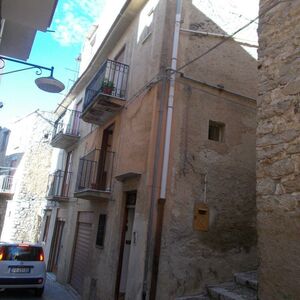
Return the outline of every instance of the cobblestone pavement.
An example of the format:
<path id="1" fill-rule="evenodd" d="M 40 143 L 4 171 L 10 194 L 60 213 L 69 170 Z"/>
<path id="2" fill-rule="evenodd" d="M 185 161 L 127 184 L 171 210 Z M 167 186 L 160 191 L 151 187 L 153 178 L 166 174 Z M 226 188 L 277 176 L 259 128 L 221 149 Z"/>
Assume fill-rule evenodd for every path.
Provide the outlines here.
<path id="1" fill-rule="evenodd" d="M 18 300 L 22 299 L 27 300 L 35 300 L 39 299 L 44 300 L 80 300 L 80 298 L 73 289 L 67 286 L 64 286 L 55 281 L 54 277 L 48 274 L 47 275 L 47 279 L 45 289 L 43 296 L 39 298 L 34 295 L 34 291 L 30 290 L 23 290 L 19 289 L 11 290 L 6 290 L 0 293 L 0 300 Z"/>

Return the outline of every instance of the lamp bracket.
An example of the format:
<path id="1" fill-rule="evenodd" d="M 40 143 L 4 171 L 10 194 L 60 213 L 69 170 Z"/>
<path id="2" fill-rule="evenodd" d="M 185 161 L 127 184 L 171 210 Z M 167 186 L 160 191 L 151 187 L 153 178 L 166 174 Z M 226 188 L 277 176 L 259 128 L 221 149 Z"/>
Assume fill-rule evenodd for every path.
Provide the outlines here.
<path id="1" fill-rule="evenodd" d="M 36 75 L 40 75 L 42 74 L 42 70 L 45 70 L 50 71 L 50 76 L 53 77 L 54 66 L 50 68 L 35 64 L 30 63 L 23 61 L 14 59 L 9 57 L 1 56 L 0 55 L 0 60 L 2 63 L 2 65 L 0 65 L 0 69 L 3 69 L 5 66 L 5 61 L 11 61 L 17 63 L 19 63 L 25 65 L 30 66 L 29 68 L 25 68 L 8 72 L 2 73 L 0 74 L 3 75 L 23 71 L 25 70 L 37 68 Z"/>

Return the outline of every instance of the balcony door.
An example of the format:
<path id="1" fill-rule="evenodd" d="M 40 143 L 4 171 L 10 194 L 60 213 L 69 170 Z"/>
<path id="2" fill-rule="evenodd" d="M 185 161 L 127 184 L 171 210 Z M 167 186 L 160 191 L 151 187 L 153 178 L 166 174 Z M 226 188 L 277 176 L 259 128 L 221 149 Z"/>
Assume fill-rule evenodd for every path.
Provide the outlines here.
<path id="1" fill-rule="evenodd" d="M 104 130 L 102 139 L 100 155 L 98 167 L 97 178 L 97 182 L 99 185 L 99 189 L 102 190 L 106 190 L 110 187 L 112 172 L 113 153 L 112 150 L 113 135 L 114 129 L 114 124 Z"/>
<path id="2" fill-rule="evenodd" d="M 71 151 L 67 153 L 67 155 L 65 167 L 65 171 L 63 177 L 62 188 L 61 192 L 62 190 L 61 196 L 66 197 L 68 196 L 69 190 L 70 178 L 71 174 L 72 158 L 72 151 Z"/>
<path id="3" fill-rule="evenodd" d="M 74 135 L 78 135 L 79 131 L 80 114 L 80 109 L 82 105 L 82 100 L 80 100 L 76 105 L 73 119 L 72 130 L 72 134 Z"/>
<path id="4" fill-rule="evenodd" d="M 115 95 L 118 97 L 123 98 L 125 97 L 125 93 L 127 80 L 127 70 L 124 65 L 125 61 L 125 45 L 121 50 L 115 57 L 114 59 L 116 63 L 115 63 L 114 67 L 113 78 L 115 89 Z"/>

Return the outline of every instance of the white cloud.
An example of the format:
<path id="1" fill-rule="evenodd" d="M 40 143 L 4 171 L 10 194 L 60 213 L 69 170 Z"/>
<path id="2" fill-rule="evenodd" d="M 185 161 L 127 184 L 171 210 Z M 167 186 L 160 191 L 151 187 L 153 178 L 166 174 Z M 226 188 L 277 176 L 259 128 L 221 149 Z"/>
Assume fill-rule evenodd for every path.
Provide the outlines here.
<path id="1" fill-rule="evenodd" d="M 90 26 L 97 20 L 107 0 L 64 0 L 61 8 L 57 8 L 62 10 L 58 15 L 54 21 L 54 29 L 53 38 L 59 42 L 63 46 L 68 46 L 73 44 L 77 44 L 81 43 L 84 39 L 86 34 L 89 30 Z"/>

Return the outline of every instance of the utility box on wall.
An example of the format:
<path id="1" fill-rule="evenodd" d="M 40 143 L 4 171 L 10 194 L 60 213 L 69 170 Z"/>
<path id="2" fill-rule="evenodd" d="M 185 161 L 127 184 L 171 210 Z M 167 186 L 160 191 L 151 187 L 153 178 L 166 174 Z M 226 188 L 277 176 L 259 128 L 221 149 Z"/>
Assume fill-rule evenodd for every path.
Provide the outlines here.
<path id="1" fill-rule="evenodd" d="M 203 231 L 208 231 L 209 227 L 209 209 L 207 204 L 203 203 L 197 203 L 195 204 L 194 213 L 194 220 L 193 224 L 194 230 Z"/>

